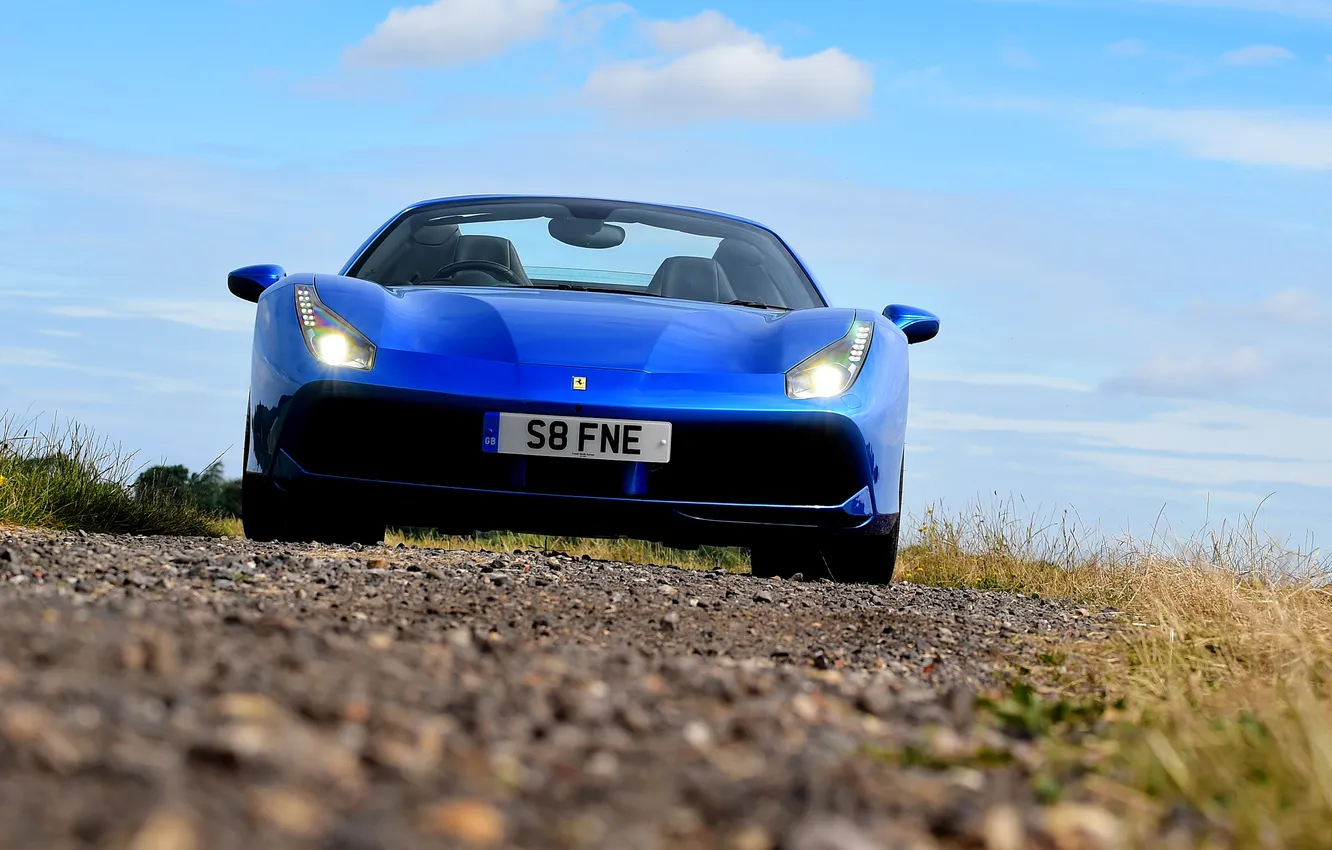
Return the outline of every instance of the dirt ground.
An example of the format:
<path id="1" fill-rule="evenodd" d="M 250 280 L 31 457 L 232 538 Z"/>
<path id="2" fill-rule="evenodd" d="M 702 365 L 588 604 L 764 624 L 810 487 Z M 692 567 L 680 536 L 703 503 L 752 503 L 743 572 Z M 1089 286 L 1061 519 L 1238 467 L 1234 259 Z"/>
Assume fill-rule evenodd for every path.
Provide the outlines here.
<path id="1" fill-rule="evenodd" d="M 385 548 L 354 550 L 203 539 L 125 537 L 0 530 L 0 821 L 4 848 L 125 848 L 163 850 L 300 847 L 358 850 L 438 847 L 789 850 L 1067 846 L 1035 800 L 1022 742 L 977 721 L 973 704 L 1049 638 L 1104 636 L 1111 615 L 1012 594 L 913 586 L 840 586 L 541 555 Z M 982 751 L 1008 754 L 993 765 L 940 767 L 939 760 L 902 758 L 903 751 L 941 756 Z"/>

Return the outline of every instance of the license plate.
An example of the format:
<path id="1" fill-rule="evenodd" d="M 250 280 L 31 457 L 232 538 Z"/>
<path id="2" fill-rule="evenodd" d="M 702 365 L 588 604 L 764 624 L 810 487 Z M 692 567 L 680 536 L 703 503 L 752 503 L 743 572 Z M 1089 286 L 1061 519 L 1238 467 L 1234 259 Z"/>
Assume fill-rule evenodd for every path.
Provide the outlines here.
<path id="1" fill-rule="evenodd" d="M 671 450 L 671 422 L 590 418 L 489 412 L 484 415 L 483 451 L 495 453 L 665 463 L 669 461 Z"/>

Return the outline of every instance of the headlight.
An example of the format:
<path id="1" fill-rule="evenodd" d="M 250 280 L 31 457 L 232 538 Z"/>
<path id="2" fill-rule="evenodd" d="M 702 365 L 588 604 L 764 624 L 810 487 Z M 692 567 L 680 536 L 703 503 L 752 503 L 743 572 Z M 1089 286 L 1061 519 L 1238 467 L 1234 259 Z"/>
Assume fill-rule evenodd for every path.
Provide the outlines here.
<path id="1" fill-rule="evenodd" d="M 312 284 L 297 284 L 295 288 L 296 308 L 303 336 L 310 353 L 321 362 L 329 365 L 367 370 L 373 367 L 376 351 L 375 346 L 362 334 L 321 302 Z"/>
<path id="2" fill-rule="evenodd" d="M 786 375 L 786 394 L 793 399 L 822 398 L 839 395 L 849 390 L 854 383 L 867 355 L 873 334 L 873 323 L 869 321 L 855 321 L 846 335 L 840 340 L 826 347 L 793 368 Z"/>

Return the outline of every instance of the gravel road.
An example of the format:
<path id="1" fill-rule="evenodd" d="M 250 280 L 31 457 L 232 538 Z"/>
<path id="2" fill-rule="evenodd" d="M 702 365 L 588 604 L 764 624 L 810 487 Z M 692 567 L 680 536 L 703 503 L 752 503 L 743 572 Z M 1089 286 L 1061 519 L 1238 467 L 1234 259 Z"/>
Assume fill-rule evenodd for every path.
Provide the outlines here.
<path id="1" fill-rule="evenodd" d="M 387 548 L 346 549 L 203 539 L 58 534 L 0 529 L 0 820 L 6 848 L 126 848 L 160 850 L 301 847 L 359 850 L 426 847 L 711 848 L 734 850 L 870 850 L 874 848 L 1110 846 L 1114 825 L 1036 806 L 1027 743 L 976 721 L 973 703 L 1051 638 L 1104 636 L 1111 615 L 1012 594 L 913 586 L 841 586 L 541 555 Z M 902 748 L 946 759 L 982 750 L 1010 754 L 1012 761 L 982 769 L 900 758 Z"/>

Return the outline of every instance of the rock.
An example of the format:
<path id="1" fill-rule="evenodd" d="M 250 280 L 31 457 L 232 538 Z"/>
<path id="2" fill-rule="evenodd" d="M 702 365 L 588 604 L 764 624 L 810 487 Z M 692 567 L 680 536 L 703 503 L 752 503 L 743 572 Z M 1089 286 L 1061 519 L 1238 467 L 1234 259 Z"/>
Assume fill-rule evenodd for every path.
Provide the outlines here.
<path id="1" fill-rule="evenodd" d="M 502 813 L 492 805 L 482 800 L 462 799 L 443 802 L 428 808 L 422 814 L 422 830 L 427 833 L 452 838 L 472 847 L 493 847 L 505 841 L 507 831 Z"/>
<path id="2" fill-rule="evenodd" d="M 741 825 L 730 832 L 726 839 L 725 846 L 726 850 L 771 850 L 775 845 L 775 841 L 771 833 L 761 825 L 753 823 Z"/>
<path id="3" fill-rule="evenodd" d="M 886 850 L 884 845 L 872 838 L 852 822 L 842 817 L 813 815 L 806 818 L 797 825 L 784 845 L 791 850 Z"/>
<path id="4" fill-rule="evenodd" d="M 767 591 L 760 591 L 755 594 L 753 598 L 755 602 L 770 604 L 774 603 L 774 598 L 772 594 Z"/>
<path id="5" fill-rule="evenodd" d="M 1121 822 L 1107 810 L 1095 806 L 1079 804 L 1060 804 L 1045 810 L 1042 826 L 1057 850 L 1118 850 L 1125 845 L 1126 834 Z"/>
<path id="6" fill-rule="evenodd" d="M 299 791 L 283 788 L 263 788 L 251 791 L 249 799 L 251 809 L 258 818 L 267 822 L 284 832 L 295 837 L 310 839 L 321 837 L 327 830 L 330 820 L 329 813 L 317 800 Z"/>
<path id="7" fill-rule="evenodd" d="M 199 850 L 202 846 L 197 833 L 193 818 L 190 813 L 182 808 L 161 808 L 151 814 L 147 820 L 131 840 L 128 850 Z"/>
<path id="8" fill-rule="evenodd" d="M 683 730 L 683 737 L 690 746 L 701 752 L 711 749 L 713 739 L 711 731 L 705 723 L 695 720 L 686 724 Z"/>
<path id="9" fill-rule="evenodd" d="M 880 684 L 871 684 L 857 695 L 855 703 L 857 708 L 869 714 L 880 717 L 886 715 L 892 706 L 894 700 L 892 692 L 885 686 Z"/>
<path id="10" fill-rule="evenodd" d="M 1000 805 L 989 809 L 984 816 L 981 828 L 986 850 L 1024 850 L 1028 846 L 1025 827 L 1022 818 L 1017 809 L 1010 805 Z"/>

